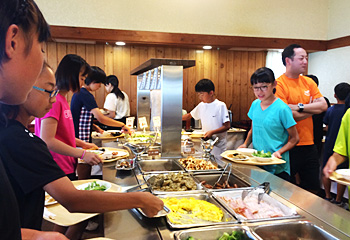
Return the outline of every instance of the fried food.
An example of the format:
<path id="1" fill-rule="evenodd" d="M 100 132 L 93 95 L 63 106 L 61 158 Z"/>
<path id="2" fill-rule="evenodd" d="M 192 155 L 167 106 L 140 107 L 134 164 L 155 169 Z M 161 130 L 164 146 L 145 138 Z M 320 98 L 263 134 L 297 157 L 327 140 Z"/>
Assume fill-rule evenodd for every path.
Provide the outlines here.
<path id="1" fill-rule="evenodd" d="M 186 168 L 188 170 L 206 170 L 217 169 L 217 167 L 213 165 L 210 161 L 208 161 L 201 159 L 197 159 L 191 156 L 179 160 L 180 164 Z"/>

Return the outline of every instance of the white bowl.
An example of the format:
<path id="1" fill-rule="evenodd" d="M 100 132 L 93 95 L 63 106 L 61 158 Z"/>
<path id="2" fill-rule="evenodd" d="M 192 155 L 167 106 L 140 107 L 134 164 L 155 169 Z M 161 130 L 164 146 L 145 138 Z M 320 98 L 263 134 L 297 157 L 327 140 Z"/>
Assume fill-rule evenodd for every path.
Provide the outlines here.
<path id="1" fill-rule="evenodd" d="M 272 160 L 272 158 L 268 158 L 260 157 L 253 156 L 255 160 L 255 161 L 264 163 L 267 162 L 271 162 Z"/>
<path id="2" fill-rule="evenodd" d="M 257 150 L 249 148 L 237 148 L 239 149 L 235 149 L 240 152 L 241 152 L 241 153 L 246 155 L 251 156 L 252 153 L 256 153 L 257 151 Z"/>
<path id="3" fill-rule="evenodd" d="M 347 179 L 345 180 L 350 181 L 350 169 L 337 169 L 335 172 L 342 176 L 342 178 Z"/>

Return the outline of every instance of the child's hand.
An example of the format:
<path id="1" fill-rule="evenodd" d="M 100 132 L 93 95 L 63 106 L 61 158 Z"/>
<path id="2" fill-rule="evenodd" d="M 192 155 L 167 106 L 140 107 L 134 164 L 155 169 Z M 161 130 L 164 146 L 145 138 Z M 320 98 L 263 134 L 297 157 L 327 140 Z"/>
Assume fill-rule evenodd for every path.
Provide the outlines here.
<path id="1" fill-rule="evenodd" d="M 209 139 L 211 138 L 213 134 L 212 131 L 209 131 L 204 134 L 204 138 Z"/>
<path id="2" fill-rule="evenodd" d="M 131 135 L 132 133 L 132 132 L 128 126 L 124 125 L 122 128 L 122 131 L 127 134 Z"/>
<path id="3" fill-rule="evenodd" d="M 277 158 L 281 159 L 282 157 L 280 153 L 278 152 L 280 151 L 277 151 L 272 154 L 272 155 Z"/>
<path id="4" fill-rule="evenodd" d="M 84 149 L 98 149 L 98 146 L 93 143 L 88 143 L 86 141 L 82 147 Z"/>
<path id="5" fill-rule="evenodd" d="M 243 148 L 247 148 L 247 146 L 244 142 L 242 145 L 238 146 L 238 148 L 236 149 Z"/>
<path id="6" fill-rule="evenodd" d="M 105 133 L 104 132 L 104 130 L 97 126 L 96 127 L 96 131 L 101 134 Z"/>

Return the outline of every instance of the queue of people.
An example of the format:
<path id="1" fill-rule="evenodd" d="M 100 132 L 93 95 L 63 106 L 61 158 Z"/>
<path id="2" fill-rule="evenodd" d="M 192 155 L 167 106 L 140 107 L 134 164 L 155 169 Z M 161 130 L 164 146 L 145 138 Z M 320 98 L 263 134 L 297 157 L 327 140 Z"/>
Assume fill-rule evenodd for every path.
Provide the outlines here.
<path id="1" fill-rule="evenodd" d="M 130 112 L 127 94 L 119 89 L 119 79 L 115 76 L 107 76 L 101 68 L 91 66 L 79 55 L 69 54 L 62 59 L 55 73 L 43 60 L 42 45 L 50 36 L 49 27 L 36 4 L 33 0 L 3 0 L 0 4 L 0 31 L 2 41 L 0 51 L 0 195 L 5 197 L 0 197 L 0 239 L 80 239 L 82 232 L 80 228 L 60 229 L 61 232 L 40 232 L 44 206 L 44 192 L 47 192 L 71 212 L 103 212 L 135 208 L 141 208 L 146 215 L 153 216 L 163 208 L 163 201 L 149 193 L 140 192 L 128 193 L 117 193 L 93 191 L 79 191 L 72 184 L 71 180 L 90 178 L 91 166 L 101 164 L 101 159 L 95 154 L 85 149 L 98 147 L 91 142 L 92 116 L 105 125 L 115 127 L 121 127 L 124 132 L 131 133 L 124 121 Z M 300 45 L 292 44 L 283 50 L 282 59 L 287 71 L 277 79 L 269 68 L 259 68 L 252 75 L 250 80 L 256 99 L 251 106 L 247 116 L 252 120 L 252 127 L 242 147 L 247 147 L 251 142 L 254 148 L 273 152 L 274 156 L 286 160 L 285 164 L 264 167 L 267 171 L 317 194 L 320 186 L 318 153 L 314 143 L 312 116 L 327 111 L 324 120 L 329 129 L 326 139 L 323 178 L 327 200 L 332 201 L 329 189 L 329 176 L 337 167 L 348 159 L 350 152 L 349 130 L 350 118 L 350 85 L 345 83 L 338 84 L 334 90 L 338 103 L 327 110 L 327 105 L 315 82 L 302 75 L 307 69 L 307 53 Z M 202 79 L 196 84 L 195 89 L 201 102 L 190 113 L 183 115 L 183 120 L 193 119 L 201 119 L 205 138 L 219 137 L 219 141 L 213 151 L 216 156 L 226 150 L 226 132 L 231 127 L 226 104 L 216 99 L 214 83 L 208 79 Z M 105 108 L 109 110 L 108 116 L 102 115 L 91 92 L 100 88 L 104 83 L 108 92 Z M 26 129 L 32 117 L 36 117 L 35 134 Z M 339 186 L 335 203 L 340 203 L 345 187 Z M 69 91 L 74 93 L 70 107 L 67 101 Z M 84 164 L 78 165 L 77 158 L 83 159 Z M 341 167 L 349 167 L 347 163 Z"/>

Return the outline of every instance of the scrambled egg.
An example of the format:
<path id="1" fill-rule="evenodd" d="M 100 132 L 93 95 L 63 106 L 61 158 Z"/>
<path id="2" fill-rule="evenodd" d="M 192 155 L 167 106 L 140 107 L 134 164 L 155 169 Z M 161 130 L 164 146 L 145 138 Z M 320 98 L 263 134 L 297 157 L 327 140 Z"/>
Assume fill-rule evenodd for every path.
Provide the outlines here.
<path id="1" fill-rule="evenodd" d="M 180 199 L 174 198 L 170 198 L 162 199 L 165 205 L 170 209 L 171 209 L 171 213 L 167 215 L 170 221 L 175 224 L 189 224 L 198 223 L 198 220 L 202 220 L 214 222 L 221 222 L 222 218 L 223 218 L 223 214 L 222 210 L 213 204 L 203 200 L 197 200 L 192 197 L 190 198 L 184 198 Z"/>

